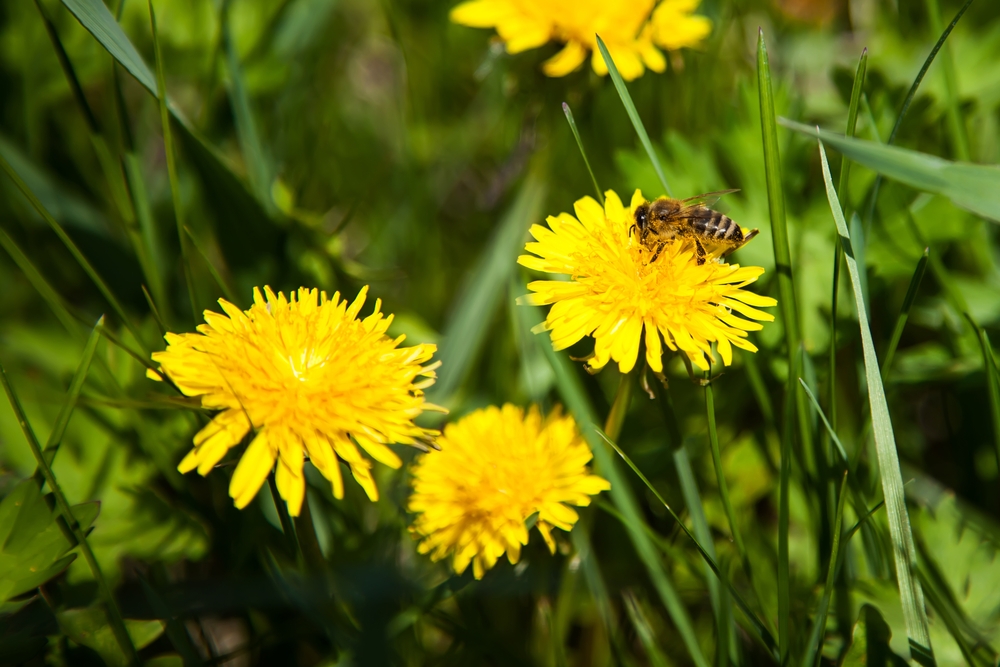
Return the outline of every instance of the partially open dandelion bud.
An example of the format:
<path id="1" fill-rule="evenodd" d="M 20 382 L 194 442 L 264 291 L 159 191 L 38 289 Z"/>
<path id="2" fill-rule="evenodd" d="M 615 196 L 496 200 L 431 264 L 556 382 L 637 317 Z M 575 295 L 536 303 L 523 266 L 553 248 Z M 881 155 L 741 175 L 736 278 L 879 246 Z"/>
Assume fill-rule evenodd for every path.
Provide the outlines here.
<path id="1" fill-rule="evenodd" d="M 339 462 L 344 462 L 372 501 L 379 497 L 371 472 L 372 463 L 360 451 L 395 469 L 402 460 L 386 445 L 393 443 L 412 444 L 438 433 L 412 423 L 424 410 L 437 408 L 425 402 L 423 390 L 434 382 L 436 363 L 425 366 L 436 350 L 434 344 L 400 348 L 403 337 L 392 339 L 385 334 L 393 316 L 383 317 L 378 299 L 373 314 L 358 320 L 368 290 L 365 286 L 351 305 L 337 293 L 329 300 L 325 293 L 302 288 L 286 297 L 265 287 L 263 294 L 255 288 L 253 305 L 246 312 L 220 298 L 223 315 L 206 310 L 205 321 L 194 334 L 167 334 L 167 350 L 152 354 L 162 371 L 186 395 L 200 398 L 203 407 L 222 411 L 194 437 L 194 448 L 177 467 L 183 474 L 195 469 L 204 476 L 250 432 L 254 434 L 231 479 L 230 494 L 239 508 L 247 507 L 277 463 L 276 484 L 292 516 L 298 516 L 305 495 L 304 462 L 306 456 L 331 483 L 333 496 L 343 498 L 344 489 Z"/>
<path id="2" fill-rule="evenodd" d="M 418 515 L 411 530 L 420 541 L 418 550 L 437 560 L 452 556 L 455 571 L 462 574 L 471 562 L 477 580 L 505 553 L 512 564 L 519 560 L 521 547 L 528 543 L 527 519 L 537 513 L 537 526 L 552 553 L 556 549 L 551 529 L 571 530 L 579 515 L 570 505 L 587 506 L 591 496 L 611 487 L 607 481 L 590 473 L 586 465 L 592 457 L 572 418 L 555 411 L 544 419 L 536 406 L 527 411 L 511 404 L 477 410 L 447 427 L 437 441 L 441 449 L 420 456 L 412 469 L 414 490 L 407 508 Z"/>
<path id="3" fill-rule="evenodd" d="M 770 322 L 775 317 L 757 308 L 775 306 L 776 300 L 743 289 L 765 272 L 762 267 L 742 267 L 713 260 L 729 248 L 707 256 L 699 236 L 679 234 L 672 238 L 642 239 L 642 211 L 650 205 L 637 189 L 627 209 L 614 191 L 606 191 L 604 208 L 589 196 L 575 202 L 576 217 L 565 213 L 547 218 L 548 226 L 534 225 L 530 231 L 535 240 L 524 247 L 531 255 L 521 255 L 517 262 L 536 271 L 569 275 L 571 280 L 530 282 L 528 288 L 534 293 L 520 299 L 521 303 L 553 306 L 536 332 L 549 330 L 555 350 L 566 349 L 588 335 L 595 339 L 594 355 L 586 363 L 594 371 L 614 360 L 623 374 L 635 368 L 641 342 L 645 342 L 646 361 L 654 372 L 663 372 L 662 346 L 683 352 L 697 368 L 708 370 L 714 344 L 725 366 L 732 363 L 732 346 L 756 353 L 757 349 L 746 333 L 763 328 L 759 321 Z"/>

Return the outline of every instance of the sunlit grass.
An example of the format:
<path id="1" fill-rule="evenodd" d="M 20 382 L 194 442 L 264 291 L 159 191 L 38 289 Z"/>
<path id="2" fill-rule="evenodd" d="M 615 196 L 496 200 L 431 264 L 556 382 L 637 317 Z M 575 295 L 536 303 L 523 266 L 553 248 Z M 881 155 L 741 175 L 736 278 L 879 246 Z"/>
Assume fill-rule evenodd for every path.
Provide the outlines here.
<path id="1" fill-rule="evenodd" d="M 1000 13 L 989 3 L 927 1 L 923 3 L 702 3 L 691 20 L 711 29 L 694 48 L 661 45 L 635 69 L 644 34 L 626 50 L 598 25 L 599 36 L 500 34 L 453 24 L 446 4 L 282 2 L 16 2 L 0 11 L 0 280 L 0 371 L 8 399 L 0 408 L 0 664 L 292 664 L 313 665 L 861 665 L 880 655 L 916 664 L 993 666 L 1000 655 L 1000 371 L 995 343 L 1000 337 L 1000 175 L 994 62 L 1000 62 Z M 170 377 L 148 379 L 166 331 L 190 334 L 222 297 L 242 313 L 263 285 L 287 293 L 302 286 L 352 296 L 365 286 L 396 316 L 385 334 L 404 347 L 437 344 L 437 381 L 406 389 L 449 411 L 409 415 L 425 434 L 488 406 L 509 403 L 571 414 L 608 490 L 576 502 L 569 532 L 532 514 L 516 558 L 463 574 L 418 552 L 409 506 L 414 456 L 435 456 L 435 440 L 388 433 L 371 448 L 400 467 L 372 466 L 377 502 L 352 483 L 337 491 L 310 460 L 302 468 L 302 505 L 289 513 L 284 463 L 234 508 L 228 485 L 259 424 L 201 477 L 176 468 L 218 409 L 249 417 L 256 408 L 226 376 L 231 405 L 211 405 Z M 707 375 L 664 347 L 662 376 L 642 343 L 630 373 L 589 363 L 594 335 L 557 352 L 538 330 L 547 310 L 522 304 L 538 274 L 517 266 L 533 225 L 611 192 L 683 197 L 738 187 L 712 207 L 760 235 L 725 261 L 765 272 L 739 289 L 777 299 L 776 322 L 748 335 L 758 352 L 735 349 L 724 366 L 718 347 Z M 274 376 L 319 360 L 278 333 L 270 337 Z M 553 78 L 550 58 L 573 43 L 593 45 L 594 60 Z M 298 405 L 300 376 L 264 404 Z M 316 431 L 339 429 L 363 447 L 371 432 L 330 422 Z M 336 400 L 363 423 L 359 390 Z M 556 291 L 589 284 L 587 274 L 552 279 Z M 615 307 L 642 299 L 623 292 L 604 294 Z M 358 387 L 376 376 L 371 366 L 351 371 Z M 546 259 L 599 267 L 597 256 Z M 573 231 L 564 215 L 540 233 Z M 461 465 L 477 465 L 477 449 L 469 444 Z M 448 480 L 480 478 L 448 469 Z"/>

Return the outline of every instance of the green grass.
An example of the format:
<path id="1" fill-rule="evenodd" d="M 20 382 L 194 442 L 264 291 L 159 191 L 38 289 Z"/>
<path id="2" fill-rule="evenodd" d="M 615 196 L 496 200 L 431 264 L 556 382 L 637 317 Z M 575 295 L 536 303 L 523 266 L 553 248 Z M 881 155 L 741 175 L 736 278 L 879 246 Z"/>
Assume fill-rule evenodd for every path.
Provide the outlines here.
<path id="1" fill-rule="evenodd" d="M 213 665 L 244 658 L 251 664 L 575 666 L 956 664 L 995 665 L 1000 656 L 1000 341 L 1000 98 L 995 93 L 1000 13 L 990 2 L 850 3 L 704 2 L 713 29 L 700 48 L 665 53 L 666 69 L 625 83 L 612 28 L 603 25 L 595 46 L 610 75 L 593 74 L 590 61 L 566 77 L 549 78 L 540 69 L 559 44 L 509 55 L 487 31 L 449 23 L 452 4 L 242 0 L 224 3 L 40 1 L 0 7 L 0 374 L 9 400 L 0 403 L 0 656 L 14 664 Z M 591 467 L 611 483 L 550 553 L 535 529 L 516 566 L 503 559 L 479 582 L 417 552 L 406 507 L 415 448 L 398 446 L 402 470 L 375 465 L 380 501 L 371 504 L 350 480 L 342 501 L 307 463 L 308 503 L 302 517 L 290 517 L 272 479 L 246 510 L 235 510 L 227 491 L 242 445 L 204 478 L 175 468 L 212 412 L 148 373 L 166 332 L 191 332 L 221 297 L 244 308 L 263 285 L 287 292 L 304 285 L 352 299 L 364 285 L 395 318 L 388 334 L 438 345 L 439 375 L 427 399 L 450 410 L 420 418 L 436 428 L 486 405 L 534 403 L 572 413 L 593 456 Z M 592 338 L 555 353 L 547 333 L 532 333 L 549 308 L 517 304 L 537 275 L 516 265 L 532 227 L 587 196 L 663 193 L 678 199 L 732 187 L 718 210 L 761 235 L 728 259 L 766 272 L 745 289 L 777 298 L 776 321 L 747 334 L 758 352 L 738 351 L 706 379 L 667 350 L 662 379 L 639 363 L 632 373 L 585 371 Z"/>

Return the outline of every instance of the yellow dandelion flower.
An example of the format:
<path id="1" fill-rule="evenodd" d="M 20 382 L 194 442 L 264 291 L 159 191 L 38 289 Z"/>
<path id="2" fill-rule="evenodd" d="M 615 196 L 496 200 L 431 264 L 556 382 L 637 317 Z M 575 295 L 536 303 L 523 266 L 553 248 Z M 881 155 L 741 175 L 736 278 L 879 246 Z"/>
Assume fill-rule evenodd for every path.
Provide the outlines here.
<path id="1" fill-rule="evenodd" d="M 581 437 L 572 418 L 555 412 L 544 420 L 536 406 L 527 411 L 508 403 L 501 408 L 491 406 L 474 412 L 447 426 L 437 442 L 441 449 L 420 456 L 411 470 L 414 480 L 408 511 L 418 514 L 411 530 L 420 542 L 417 550 L 436 561 L 453 554 L 453 567 L 460 575 L 472 562 L 474 575 L 478 580 L 506 552 L 511 563 L 517 563 L 522 545 L 528 544 L 527 519 L 537 512 L 537 526 L 552 553 L 555 548 L 551 527 L 570 530 L 579 516 L 569 505 L 587 506 L 591 496 L 610 488 L 608 481 L 589 473 L 586 465 L 593 456 Z"/>
<path id="2" fill-rule="evenodd" d="M 712 22 L 706 17 L 693 14 L 702 0 L 664 0 L 655 9 L 650 20 L 645 29 L 648 33 L 643 36 L 670 51 L 697 47 L 711 32 Z"/>
<path id="3" fill-rule="evenodd" d="M 425 403 L 423 390 L 434 382 L 436 364 L 424 366 L 436 350 L 435 345 L 400 346 L 404 336 L 392 339 L 385 334 L 393 316 L 383 317 L 378 299 L 372 315 L 357 319 L 368 293 L 365 286 L 351 305 L 337 293 L 329 300 L 326 293 L 302 288 L 286 297 L 265 287 L 263 294 L 255 287 L 253 304 L 247 312 L 220 298 L 223 315 L 207 310 L 197 333 L 166 334 L 167 350 L 152 354 L 153 359 L 185 395 L 201 398 L 202 407 L 222 411 L 194 437 L 194 448 L 177 467 L 182 474 L 195 469 L 204 476 L 253 429 L 256 435 L 243 453 L 232 477 L 229 491 L 239 509 L 249 504 L 277 463 L 276 484 L 292 516 L 298 516 L 305 494 L 304 461 L 306 456 L 331 483 L 334 497 L 343 498 L 344 488 L 339 464 L 342 460 L 373 502 L 379 496 L 371 472 L 372 463 L 358 450 L 395 469 L 402 461 L 386 444 L 410 444 L 438 433 L 412 424 L 414 419 L 433 405 Z M 150 370 L 149 377 L 162 379 Z"/>
<path id="4" fill-rule="evenodd" d="M 561 51 L 544 63 L 543 70 L 549 77 L 565 76 L 582 65 L 590 52 L 593 70 L 603 76 L 608 71 L 598 48 L 595 35 L 599 34 L 608 48 L 623 78 L 630 81 L 642 75 L 646 67 L 657 72 L 663 72 L 667 64 L 658 46 L 671 50 L 698 45 L 711 31 L 711 22 L 705 17 L 692 15 L 701 0 L 665 0 L 657 5 L 655 0 L 636 0 L 630 3 L 601 0 L 470 0 L 455 7 L 451 13 L 451 21 L 471 27 L 495 28 L 510 54 L 514 54 L 555 41 L 565 45 Z"/>
<path id="5" fill-rule="evenodd" d="M 759 321 L 773 321 L 773 316 L 756 308 L 777 305 L 775 299 L 743 290 L 765 271 L 759 267 L 742 267 L 712 260 L 698 265 L 692 240 L 668 241 L 657 257 L 632 234 L 635 209 L 646 200 L 637 189 L 628 210 L 613 191 L 608 191 L 604 208 L 589 196 L 575 202 L 576 217 L 565 213 L 547 218 L 548 227 L 533 225 L 530 232 L 537 242 L 529 242 L 524 248 L 535 255 L 521 255 L 517 262 L 533 270 L 570 276 L 569 280 L 531 282 L 527 287 L 534 293 L 521 298 L 520 303 L 552 306 L 545 321 L 535 331 L 549 330 L 555 350 L 566 349 L 588 335 L 595 337 L 594 353 L 587 363 L 595 371 L 614 359 L 624 374 L 636 364 L 641 341 L 645 342 L 647 364 L 657 373 L 663 372 L 661 339 L 671 351 L 681 350 L 698 367 L 708 371 L 713 343 L 726 366 L 732 362 L 732 345 L 756 353 L 747 333 L 763 328 Z"/>

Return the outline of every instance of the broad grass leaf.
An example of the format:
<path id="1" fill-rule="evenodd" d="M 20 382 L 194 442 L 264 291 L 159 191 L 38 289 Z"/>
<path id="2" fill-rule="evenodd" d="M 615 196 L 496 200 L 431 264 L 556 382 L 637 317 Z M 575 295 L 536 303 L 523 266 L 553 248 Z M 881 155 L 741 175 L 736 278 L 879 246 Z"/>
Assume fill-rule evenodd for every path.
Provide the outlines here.
<path id="1" fill-rule="evenodd" d="M 60 574 L 75 560 L 76 554 L 67 553 L 75 546 L 62 531 L 40 492 L 37 482 L 31 478 L 19 483 L 0 503 L 0 603 L 30 591 Z M 74 516 L 85 531 L 96 518 L 99 511 L 99 503 L 87 503 L 70 508 Z"/>
<path id="2" fill-rule="evenodd" d="M 854 138 L 850 138 L 785 119 L 779 119 L 781 124 L 793 130 L 819 138 L 835 148 L 845 156 L 885 176 L 920 190 L 948 197 L 958 206 L 995 222 L 1000 222 L 1000 167 L 948 161 L 938 157 L 902 148 Z"/>
<path id="3" fill-rule="evenodd" d="M 98 607 L 97 608 L 71 609 L 57 613 L 56 617 L 60 628 L 70 639 L 97 652 L 109 667 L 128 667 L 129 659 L 121 650 L 108 624 L 104 611 Z M 165 624 L 158 620 L 125 620 L 125 626 L 137 650 L 147 646 L 163 633 Z"/>
<path id="4" fill-rule="evenodd" d="M 876 608 L 869 604 L 864 604 L 861 609 L 858 620 L 854 627 L 852 643 L 842 663 L 842 667 L 905 667 L 908 663 L 890 650 L 889 644 L 892 634 L 890 629 Z"/>

